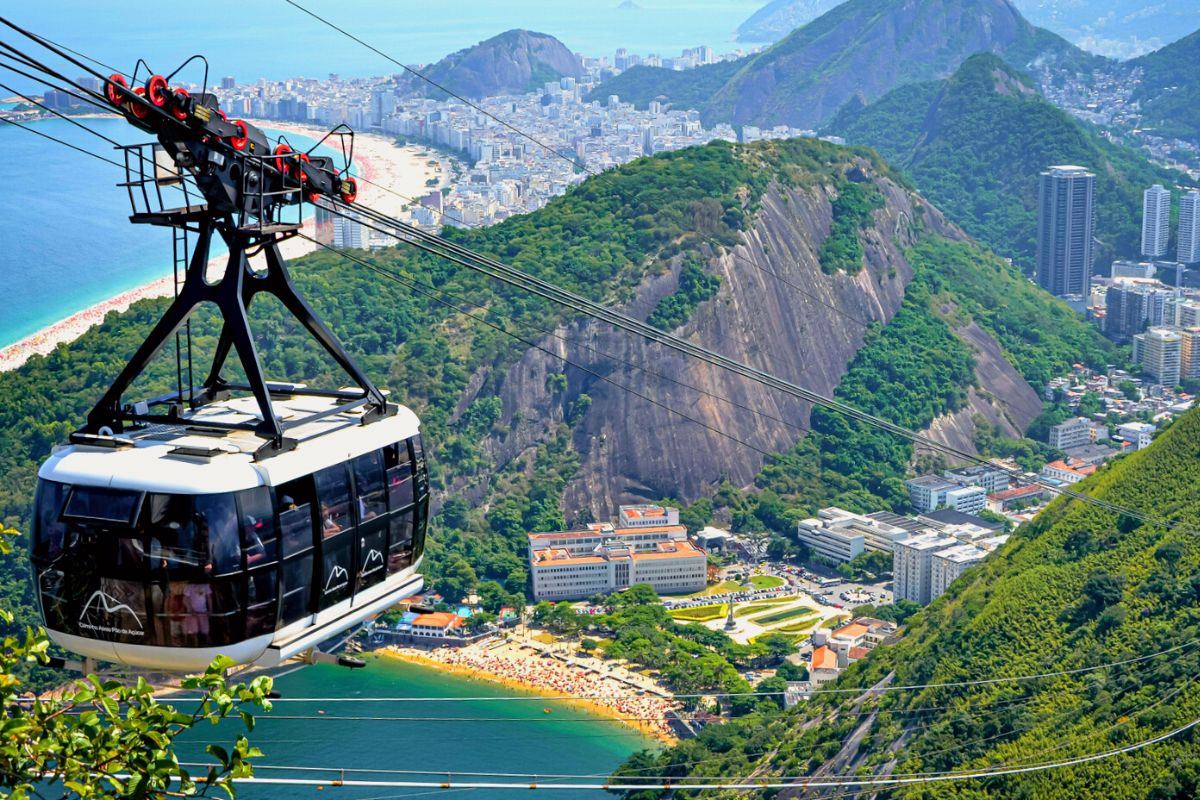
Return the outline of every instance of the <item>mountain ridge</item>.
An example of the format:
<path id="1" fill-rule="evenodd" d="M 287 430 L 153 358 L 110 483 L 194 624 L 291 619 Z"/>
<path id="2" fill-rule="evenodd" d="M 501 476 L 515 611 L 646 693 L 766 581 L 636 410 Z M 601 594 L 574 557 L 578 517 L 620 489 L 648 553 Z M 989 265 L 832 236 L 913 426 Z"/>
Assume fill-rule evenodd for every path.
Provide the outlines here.
<path id="1" fill-rule="evenodd" d="M 1171 184 L 1176 176 L 1154 165 L 1139 153 L 1104 140 L 1092 130 L 1043 98 L 1030 79 L 992 54 L 979 54 L 968 59 L 949 79 L 899 87 L 870 105 L 852 99 L 824 129 L 853 143 L 875 147 L 891 163 L 911 176 L 916 186 L 963 228 L 1002 254 L 1031 270 L 1036 244 L 1037 173 L 1054 163 L 1082 163 L 1097 172 L 1097 237 L 1104 243 L 1099 258 L 1136 257 L 1139 251 L 1141 190 L 1155 182 Z"/>
<path id="2" fill-rule="evenodd" d="M 947 77 L 971 55 L 980 52 L 994 52 L 1021 69 L 1032 63 L 1053 63 L 1070 70 L 1102 61 L 1049 32 L 1033 26 L 1006 0 L 849 0 L 789 34 L 766 51 L 733 62 L 697 68 L 683 77 L 664 70 L 646 67 L 634 68 L 601 85 L 591 96 L 598 99 L 614 94 L 640 105 L 664 93 L 670 102 L 697 107 L 707 123 L 728 122 L 738 125 L 816 127 L 827 121 L 851 97 L 860 96 L 869 102 L 899 85 Z"/>

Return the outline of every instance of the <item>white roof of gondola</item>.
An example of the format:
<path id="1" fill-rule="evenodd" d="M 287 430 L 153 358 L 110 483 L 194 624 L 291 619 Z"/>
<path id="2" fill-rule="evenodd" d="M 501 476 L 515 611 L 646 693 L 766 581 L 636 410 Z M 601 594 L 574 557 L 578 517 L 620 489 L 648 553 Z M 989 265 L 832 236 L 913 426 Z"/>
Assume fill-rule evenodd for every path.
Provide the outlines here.
<path id="1" fill-rule="evenodd" d="M 363 405 L 350 411 L 330 415 L 287 430 L 285 435 L 298 441 L 296 450 L 255 462 L 254 454 L 266 440 L 246 430 L 219 434 L 191 430 L 186 427 L 155 425 L 118 436 L 134 445 L 116 448 L 78 444 L 59 447 L 40 469 L 39 478 L 67 483 L 176 494 L 212 494 L 242 490 L 261 485 L 277 485 L 417 434 L 420 421 L 409 408 L 401 406 L 396 415 L 362 425 Z M 262 421 L 254 398 L 244 397 L 215 403 L 185 413 L 186 420 L 196 426 L 206 422 L 241 423 Z M 275 414 L 285 422 L 332 409 L 345 400 L 295 395 L 286 399 L 273 399 Z M 178 447 L 208 452 L 213 455 L 190 455 L 178 452 Z"/>

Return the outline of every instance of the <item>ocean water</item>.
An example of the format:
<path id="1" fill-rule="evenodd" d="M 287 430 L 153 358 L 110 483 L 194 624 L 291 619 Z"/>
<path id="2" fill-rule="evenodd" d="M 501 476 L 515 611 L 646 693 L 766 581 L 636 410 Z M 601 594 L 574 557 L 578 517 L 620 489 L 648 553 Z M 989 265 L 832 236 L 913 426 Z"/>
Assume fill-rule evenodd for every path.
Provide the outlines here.
<path id="1" fill-rule="evenodd" d="M 623 9 L 621 0 L 456 0 L 438 3 L 416 0 L 299 0 L 300 4 L 366 40 L 405 64 L 428 63 L 509 29 L 524 28 L 555 35 L 574 51 L 591 56 L 610 55 L 620 46 L 642 54 L 675 55 L 684 48 L 707 44 L 722 52 L 733 50 L 736 27 L 764 4 L 766 0 L 634 0 L 635 8 Z M 192 54 L 202 53 L 209 59 L 211 76 L 233 75 L 243 80 L 256 78 L 323 77 L 330 71 L 351 76 L 389 74 L 397 67 L 280 0 L 255 5 L 228 0 L 208 0 L 199 14 L 148 13 L 144 4 L 98 4 L 81 0 L 57 0 L 43 4 L 28 4 L 10 14 L 15 22 L 126 71 L 141 57 L 163 74 Z"/>
<path id="2" fill-rule="evenodd" d="M 0 316 L 0 347 L 6 346 L 92 305 L 171 273 L 171 238 L 169 230 L 129 223 L 130 205 L 126 191 L 115 185 L 124 179 L 124 171 L 16 127 L 0 123 L 0 151 L 4 156 L 0 172 L 10 189 L 0 193 L 0 284 L 6 296 L 5 313 Z M 32 124 L 33 129 L 120 162 L 122 156 L 109 145 L 63 120 L 49 120 Z M 80 122 L 118 142 L 129 143 L 148 141 L 148 137 L 121 119 L 96 118 Z M 293 145 L 306 149 L 314 143 L 310 138 L 287 134 Z"/>
<path id="3" fill-rule="evenodd" d="M 626 726 L 550 701 L 485 701 L 481 702 L 369 703 L 277 703 L 272 714 L 256 714 L 256 727 L 250 741 L 265 752 L 259 764 L 377 770 L 436 770 L 441 776 L 415 776 L 376 774 L 346 775 L 369 780 L 439 780 L 448 772 L 491 772 L 595 775 L 598 782 L 635 750 L 654 746 L 653 742 Z M 446 675 L 435 670 L 379 657 L 370 659 L 366 669 L 353 671 L 330 665 L 307 667 L 276 680 L 276 689 L 285 697 L 432 697 L 521 696 L 492 684 Z M 247 787 L 239 789 L 239 799 L 256 800 L 334 796 L 351 800 L 453 795 L 458 800 L 511 800 L 529 796 L 528 790 L 436 790 L 412 788 L 335 788 L 327 785 L 323 791 L 313 787 Z M 245 729 L 240 722 L 228 721 L 219 726 L 189 732 L 178 749 L 181 761 L 205 761 L 203 743 L 227 741 Z M 600 791 L 555 790 L 552 794 L 557 800 L 598 800 L 612 796 Z M 336 720 L 336 716 L 381 717 L 454 717 L 452 721 Z M 297 777 L 294 773 L 258 768 L 259 777 Z M 460 718 L 491 718 L 483 722 Z M 321 778 L 324 772 L 304 776 Z"/>

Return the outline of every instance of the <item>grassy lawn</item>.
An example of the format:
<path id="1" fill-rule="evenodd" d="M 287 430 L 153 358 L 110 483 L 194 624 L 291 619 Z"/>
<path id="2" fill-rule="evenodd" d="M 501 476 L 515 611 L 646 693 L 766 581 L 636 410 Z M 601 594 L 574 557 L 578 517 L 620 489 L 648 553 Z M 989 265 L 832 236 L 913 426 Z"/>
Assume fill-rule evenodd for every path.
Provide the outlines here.
<path id="1" fill-rule="evenodd" d="M 776 576 L 756 575 L 750 578 L 752 586 L 756 589 L 770 589 L 777 588 L 784 585 L 784 579 Z"/>
<path id="2" fill-rule="evenodd" d="M 795 602 L 799 596 L 789 596 L 758 601 L 735 608 L 735 617 L 745 616 L 769 610 L 777 606 Z"/>
<path id="3" fill-rule="evenodd" d="M 804 637 L 801 635 L 794 635 L 781 633 L 777 631 L 770 631 L 763 633 L 749 639 L 752 644 L 768 636 L 783 636 L 789 640 L 794 645 L 798 644 Z"/>
<path id="4" fill-rule="evenodd" d="M 775 628 L 770 632 L 777 632 L 787 634 L 804 634 L 811 630 L 817 623 L 817 619 L 809 619 L 811 620 L 796 622 Z"/>
<path id="5" fill-rule="evenodd" d="M 780 622 L 814 615 L 813 610 L 805 605 L 758 617 L 752 618 L 751 621 L 761 626 L 765 626 Z"/>
<path id="6" fill-rule="evenodd" d="M 723 605 L 708 605 L 674 610 L 669 612 L 671 619 L 687 622 L 703 622 L 718 619 L 727 614 L 727 607 Z"/>
<path id="7" fill-rule="evenodd" d="M 846 613 L 839 614 L 836 614 L 825 619 L 822 624 L 825 627 L 829 627 L 831 628 L 836 627 L 846 620 L 850 619 L 851 615 Z"/>

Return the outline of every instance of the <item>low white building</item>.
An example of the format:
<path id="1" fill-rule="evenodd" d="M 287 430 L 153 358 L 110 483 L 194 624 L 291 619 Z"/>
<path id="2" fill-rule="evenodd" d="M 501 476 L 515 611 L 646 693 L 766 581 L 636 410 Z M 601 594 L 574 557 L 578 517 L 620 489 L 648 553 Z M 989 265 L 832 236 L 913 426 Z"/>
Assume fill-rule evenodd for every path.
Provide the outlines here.
<path id="1" fill-rule="evenodd" d="M 1118 434 L 1121 439 L 1131 444 L 1136 451 L 1149 446 L 1157 429 L 1154 425 L 1143 422 L 1128 422 L 1118 426 Z"/>
<path id="2" fill-rule="evenodd" d="M 797 527 L 798 539 L 816 555 L 837 562 L 848 561 L 865 551 L 893 552 L 894 542 L 910 535 L 905 529 L 872 518 L 835 507 L 819 510 L 817 517 L 801 520 Z"/>

